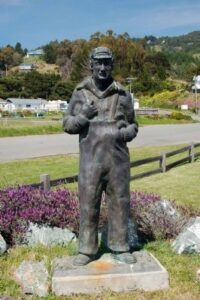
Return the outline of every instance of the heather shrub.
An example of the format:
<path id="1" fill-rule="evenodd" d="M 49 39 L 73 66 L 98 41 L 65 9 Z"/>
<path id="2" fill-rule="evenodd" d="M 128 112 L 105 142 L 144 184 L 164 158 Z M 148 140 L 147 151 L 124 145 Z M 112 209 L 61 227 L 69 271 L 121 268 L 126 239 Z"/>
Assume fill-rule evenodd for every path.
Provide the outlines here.
<path id="1" fill-rule="evenodd" d="M 41 189 L 36 189 L 26 186 L 23 186 L 15 188 L 11 188 L 0 190 L 0 232 L 9 244 L 14 244 L 22 238 L 30 222 L 36 223 L 40 225 L 45 224 L 51 226 L 56 226 L 62 228 L 67 228 L 78 234 L 79 220 L 79 208 L 77 194 L 66 189 L 58 189 L 54 191 L 45 192 Z M 170 238 L 174 237 L 181 229 L 190 213 L 180 207 L 173 205 L 177 210 L 178 217 L 176 218 L 171 216 L 167 211 L 160 209 L 159 203 L 161 199 L 158 195 L 139 192 L 131 192 L 131 215 L 135 220 L 137 224 L 139 235 L 144 239 L 148 240 Z M 107 202 L 104 196 L 103 198 L 99 226 L 101 226 L 107 222 Z M 182 215 L 186 215 L 183 219 Z"/>
<path id="2" fill-rule="evenodd" d="M 138 229 L 139 236 L 141 240 L 145 240 L 170 239 L 176 237 L 180 232 L 184 225 L 192 215 L 192 212 L 187 208 L 182 207 L 177 205 L 174 201 L 163 200 L 158 196 L 154 194 L 147 194 L 139 192 L 134 192 L 136 193 L 131 193 L 131 215 L 134 219 L 137 225 Z"/>
<path id="3" fill-rule="evenodd" d="M 39 224 L 44 224 L 52 226 L 56 226 L 62 228 L 67 228 L 75 232 L 78 230 L 78 224 L 79 214 L 77 196 L 76 194 L 66 189 L 60 189 L 53 191 L 46 192 L 41 189 L 36 189 L 25 186 L 15 188 L 9 188 L 4 190 L 0 190 L 0 232 L 4 237 L 8 243 L 13 244 L 22 237 L 28 225 L 29 221 Z"/>
<path id="4" fill-rule="evenodd" d="M 180 206 L 176 205 L 174 201 L 170 201 L 162 200 L 161 197 L 155 194 L 136 191 L 131 193 L 130 204 L 131 211 L 130 216 L 134 221 L 137 225 L 138 235 L 141 241 L 167 239 L 174 238 L 178 234 L 179 234 L 182 228 L 192 214 L 189 210 Z M 105 197 L 102 204 L 102 210 L 100 220 L 100 227 L 107 223 L 107 205 Z"/>

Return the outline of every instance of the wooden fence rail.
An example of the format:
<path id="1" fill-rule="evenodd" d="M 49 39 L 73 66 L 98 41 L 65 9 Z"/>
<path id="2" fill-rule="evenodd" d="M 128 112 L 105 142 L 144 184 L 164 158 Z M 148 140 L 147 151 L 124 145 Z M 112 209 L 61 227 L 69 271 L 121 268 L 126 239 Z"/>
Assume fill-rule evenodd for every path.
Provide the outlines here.
<path id="1" fill-rule="evenodd" d="M 192 143 L 192 144 L 173 151 L 167 152 L 163 152 L 158 156 L 157 156 L 146 158 L 139 160 L 130 162 L 130 167 L 132 168 L 148 164 L 154 162 L 158 161 L 158 167 L 152 170 L 144 172 L 131 176 L 130 180 L 143 178 L 144 177 L 150 176 L 154 174 L 160 173 L 164 173 L 172 168 L 184 163 L 193 163 L 199 156 L 200 158 L 200 150 L 199 152 L 195 151 L 197 149 L 195 148 L 200 148 L 200 143 Z M 47 174 L 42 174 L 40 177 L 40 183 L 31 184 L 30 186 L 34 187 L 36 188 L 41 187 L 45 190 L 50 190 L 50 187 L 68 183 L 77 182 L 78 180 L 78 176 L 77 174 L 73 176 L 69 177 L 50 180 L 50 176 Z M 167 158 L 169 158 L 175 155 L 186 152 L 187 155 L 183 158 L 177 160 L 173 162 L 167 164 Z"/>

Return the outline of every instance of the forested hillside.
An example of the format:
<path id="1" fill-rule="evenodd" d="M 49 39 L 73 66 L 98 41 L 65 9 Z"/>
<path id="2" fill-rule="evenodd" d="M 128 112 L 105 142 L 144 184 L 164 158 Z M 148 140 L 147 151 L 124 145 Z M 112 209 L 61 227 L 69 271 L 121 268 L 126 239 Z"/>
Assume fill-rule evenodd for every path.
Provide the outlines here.
<path id="1" fill-rule="evenodd" d="M 193 75 L 199 73 L 200 51 L 200 31 L 195 31 L 184 35 L 173 37 L 164 36 L 164 37 L 157 38 L 153 36 L 146 36 L 145 39 L 147 45 L 150 50 L 155 51 L 161 51 L 165 54 L 169 61 L 171 66 L 171 70 L 170 75 L 173 77 L 190 81 Z"/>
<path id="2" fill-rule="evenodd" d="M 193 76 L 200 73 L 200 31 L 193 32 L 182 36 L 174 37 L 162 37 L 146 36 L 140 39 L 131 38 L 128 33 L 120 34 L 115 34 L 111 29 L 104 33 L 96 32 L 87 40 L 81 39 L 72 41 L 68 40 L 58 41 L 51 41 L 45 45 L 38 45 L 38 48 L 43 48 L 44 54 L 36 63 L 38 68 L 28 73 L 19 72 L 18 67 L 21 63 L 26 62 L 26 57 L 27 49 L 23 49 L 19 41 L 15 46 L 9 45 L 0 49 L 0 98 L 15 97 L 39 97 L 49 99 L 68 99 L 75 85 L 84 77 L 89 73 L 89 65 L 88 56 L 91 49 L 100 45 L 109 46 L 112 50 L 115 58 L 114 77 L 125 85 L 130 85 L 130 80 L 126 79 L 131 77 L 131 86 L 137 96 L 152 94 L 166 90 L 175 90 L 177 87 L 177 79 L 185 83 L 184 88 L 191 88 L 192 80 Z"/>

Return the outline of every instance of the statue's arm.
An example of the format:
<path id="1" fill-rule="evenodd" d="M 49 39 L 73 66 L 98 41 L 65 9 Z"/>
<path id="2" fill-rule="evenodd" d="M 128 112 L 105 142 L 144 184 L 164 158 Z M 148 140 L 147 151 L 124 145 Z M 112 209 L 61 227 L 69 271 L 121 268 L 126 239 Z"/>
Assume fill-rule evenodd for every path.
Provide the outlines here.
<path id="1" fill-rule="evenodd" d="M 120 130 L 124 141 L 126 142 L 130 142 L 132 140 L 137 136 L 138 130 L 138 123 L 137 123 L 134 109 L 132 99 L 130 93 L 127 93 L 126 100 L 125 108 L 126 120 L 127 124 L 126 127 L 122 127 Z"/>
<path id="2" fill-rule="evenodd" d="M 83 105 L 83 100 L 81 97 L 80 92 L 76 91 L 75 90 L 70 100 L 68 108 L 63 120 L 63 127 L 64 131 L 70 134 L 79 134 L 84 127 L 88 125 L 89 121 L 87 117 L 82 113 L 82 108 L 84 104 Z"/>

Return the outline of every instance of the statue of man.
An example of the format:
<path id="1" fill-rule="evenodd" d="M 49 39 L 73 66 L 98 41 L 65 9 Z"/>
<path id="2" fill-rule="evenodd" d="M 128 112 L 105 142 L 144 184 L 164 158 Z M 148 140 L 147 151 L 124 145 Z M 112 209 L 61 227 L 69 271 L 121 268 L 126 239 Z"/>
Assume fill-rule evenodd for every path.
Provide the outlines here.
<path id="1" fill-rule="evenodd" d="M 138 127 L 135 117 L 131 95 L 116 81 L 112 78 L 113 60 L 113 56 L 111 50 L 105 47 L 98 47 L 93 49 L 90 55 L 90 64 L 92 76 L 86 78 L 76 87 L 70 100 L 69 107 L 63 122 L 64 131 L 70 134 L 79 134 L 80 152 L 79 191 L 80 213 L 79 244 L 79 252 L 74 261 L 74 265 L 85 265 L 95 259 L 98 249 L 98 224 L 102 192 L 104 191 L 108 205 L 108 245 L 115 258 L 126 263 L 135 263 L 135 258 L 130 252 L 127 239 L 127 235 L 130 200 L 129 182 L 130 176 L 130 165 L 129 152 L 126 143 L 137 137 Z"/>

